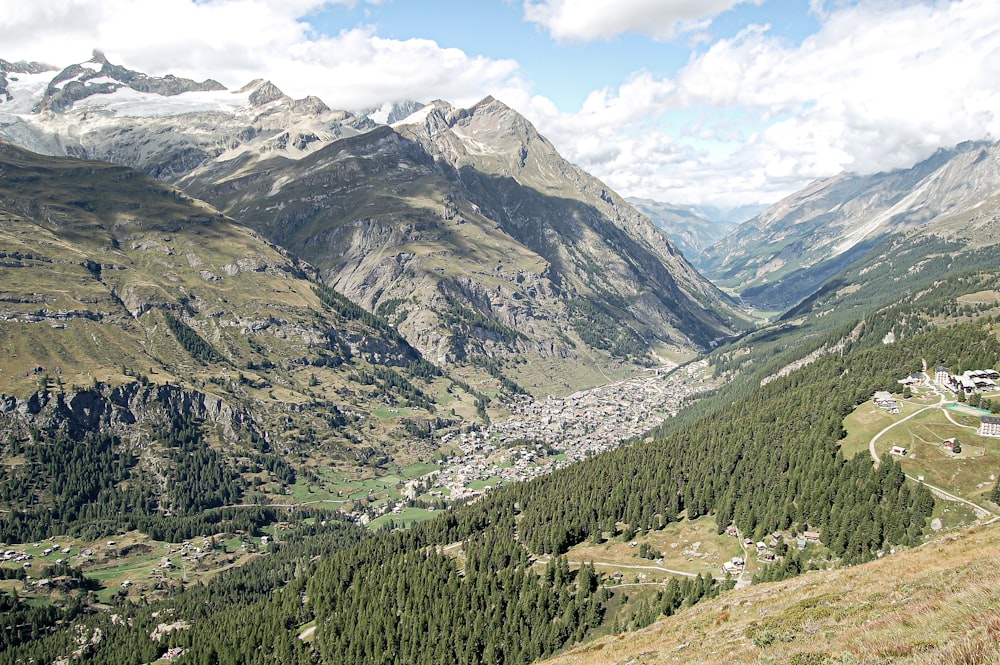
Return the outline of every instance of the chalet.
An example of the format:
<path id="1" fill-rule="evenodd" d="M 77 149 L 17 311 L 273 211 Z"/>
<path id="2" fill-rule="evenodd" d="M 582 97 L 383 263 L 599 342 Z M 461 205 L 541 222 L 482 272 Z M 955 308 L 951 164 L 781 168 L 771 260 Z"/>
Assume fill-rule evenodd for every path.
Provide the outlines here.
<path id="1" fill-rule="evenodd" d="M 924 378 L 921 374 L 915 373 L 911 374 L 905 378 L 897 381 L 899 383 L 905 386 L 916 386 L 924 384 Z"/>
<path id="2" fill-rule="evenodd" d="M 996 416 L 983 416 L 981 419 L 981 423 L 977 433 L 982 436 L 1000 437 L 1000 417 Z"/>
<path id="3" fill-rule="evenodd" d="M 907 456 L 907 448 L 900 446 L 893 446 L 890 450 L 890 454 L 903 457 Z"/>
<path id="4" fill-rule="evenodd" d="M 740 575 L 743 571 L 743 565 L 739 565 L 733 562 L 724 562 L 721 568 L 724 575 Z"/>
<path id="5" fill-rule="evenodd" d="M 889 409 L 896 408 L 897 404 L 896 401 L 888 391 L 877 391 L 872 398 L 877 408 Z"/>
<path id="6" fill-rule="evenodd" d="M 805 540 L 809 542 L 819 542 L 820 538 L 820 533 L 815 531 L 805 531 L 802 535 Z"/>
<path id="7" fill-rule="evenodd" d="M 941 446 L 948 449 L 952 449 L 956 440 L 954 437 L 943 440 Z"/>
<path id="8" fill-rule="evenodd" d="M 736 527 L 733 525 L 731 525 L 727 528 L 726 532 L 727 536 L 734 537 L 738 535 L 738 531 Z"/>

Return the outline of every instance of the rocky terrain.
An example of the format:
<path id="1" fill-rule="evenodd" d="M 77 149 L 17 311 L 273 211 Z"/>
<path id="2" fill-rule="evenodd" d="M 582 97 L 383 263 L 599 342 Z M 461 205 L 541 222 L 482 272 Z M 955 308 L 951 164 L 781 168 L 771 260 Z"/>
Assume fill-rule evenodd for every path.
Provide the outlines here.
<path id="1" fill-rule="evenodd" d="M 411 344 L 437 363 L 466 363 L 471 358 L 533 357 L 565 366 L 569 374 L 578 374 L 579 364 L 616 360 L 642 366 L 656 361 L 656 354 L 682 356 L 709 348 L 747 325 L 735 305 L 701 276 L 641 214 L 603 184 L 569 164 L 522 116 L 491 97 L 466 110 L 440 102 L 376 110 L 371 116 L 389 122 L 407 111 L 418 110 L 389 127 L 347 112 L 330 110 L 318 99 L 291 100 L 267 82 L 256 81 L 232 93 L 211 83 L 155 79 L 115 66 L 98 54 L 90 61 L 53 73 L 20 74 L 10 101 L 0 105 L 0 135 L 38 152 L 83 156 L 132 166 L 206 201 L 319 268 L 322 279 L 365 308 L 389 318 Z"/>

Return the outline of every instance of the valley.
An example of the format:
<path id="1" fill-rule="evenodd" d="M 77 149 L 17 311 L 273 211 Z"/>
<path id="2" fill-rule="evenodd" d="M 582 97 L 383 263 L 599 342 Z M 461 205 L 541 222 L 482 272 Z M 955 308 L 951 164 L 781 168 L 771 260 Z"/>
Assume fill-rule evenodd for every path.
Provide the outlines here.
<path id="1" fill-rule="evenodd" d="M 958 629 L 938 626 L 937 598 L 977 609 L 944 611 L 945 624 L 988 613 L 970 538 L 987 562 L 999 552 L 994 522 L 1000 511 L 1000 444 L 988 426 L 1000 407 L 1000 391 L 982 376 L 1000 376 L 1000 289 L 996 142 L 965 142 L 906 169 L 823 179 L 731 227 L 697 207 L 626 198 L 561 155 L 527 118 L 491 95 L 468 105 L 404 103 L 355 112 L 332 109 L 316 97 L 294 99 L 261 78 L 232 91 L 214 80 L 146 76 L 95 54 L 90 60 L 61 68 L 0 62 L 0 663 L 297 663 L 518 664 L 561 658 L 571 662 L 714 662 L 737 653 L 759 663 L 781 661 L 785 644 L 799 665 L 859 662 L 961 662 Z M 994 631 L 987 625 L 966 640 L 986 654 Z M 908 623 L 898 632 L 877 617 L 891 611 Z M 906 613 L 913 597 L 927 605 L 924 615 Z M 863 635 L 870 629 L 890 643 L 886 651 Z M 935 624 L 925 640 L 912 625 Z M 950 574 L 970 592 L 939 581 Z"/>

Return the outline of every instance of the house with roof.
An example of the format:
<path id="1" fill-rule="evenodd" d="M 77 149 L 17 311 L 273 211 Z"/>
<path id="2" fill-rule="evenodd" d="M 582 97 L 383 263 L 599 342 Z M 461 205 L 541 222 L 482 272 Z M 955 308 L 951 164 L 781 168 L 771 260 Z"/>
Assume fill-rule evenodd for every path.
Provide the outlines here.
<path id="1" fill-rule="evenodd" d="M 980 436 L 1000 437 L 1000 417 L 991 415 L 989 416 L 982 416 L 980 426 L 977 432 Z"/>
<path id="2" fill-rule="evenodd" d="M 887 391 L 878 391 L 874 393 L 873 399 L 875 406 L 879 408 L 890 409 L 896 408 L 897 404 L 891 393 Z"/>

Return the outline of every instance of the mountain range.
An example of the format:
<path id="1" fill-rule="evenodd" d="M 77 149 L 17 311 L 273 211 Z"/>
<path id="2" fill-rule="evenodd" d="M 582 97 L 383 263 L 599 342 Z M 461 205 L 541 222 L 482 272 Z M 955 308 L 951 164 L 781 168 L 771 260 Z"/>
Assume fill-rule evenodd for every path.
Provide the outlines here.
<path id="1" fill-rule="evenodd" d="M 873 390 L 896 390 L 929 366 L 1000 367 L 1000 144 L 973 141 L 942 152 L 911 168 L 871 175 L 841 174 L 818 182 L 732 227 L 711 210 L 624 197 L 561 157 L 556 148 L 516 111 L 490 96 L 464 109 L 439 101 L 403 102 L 356 113 L 289 96 L 260 79 L 233 91 L 208 78 L 153 77 L 114 64 L 97 51 L 91 60 L 61 68 L 0 60 L 0 542 L 28 544 L 47 583 L 32 581 L 35 571 L 1 564 L 0 662 L 719 662 L 737 654 L 768 662 L 991 662 L 997 637 L 990 587 L 998 532 L 992 525 L 958 536 L 966 524 L 996 510 L 995 447 L 975 429 L 980 412 L 941 410 L 943 389 L 928 384 L 900 399 L 900 418 L 871 405 Z M 543 441 L 465 438 L 517 400 L 545 419 L 555 400 L 583 386 L 656 368 L 653 391 L 690 380 L 701 367 L 717 386 L 639 440 L 522 483 L 503 483 L 474 501 L 444 506 L 444 492 L 432 489 L 437 468 L 470 442 L 505 469 L 550 454 Z M 42 543 L 104 543 L 101 566 L 144 546 L 136 542 L 152 534 L 193 573 L 206 575 L 189 585 L 187 571 L 169 577 L 150 550 L 144 591 L 131 591 L 132 578 L 101 587 L 99 599 L 81 585 L 94 578 L 77 556 L 42 569 Z M 371 534 L 331 506 L 389 507 L 390 486 L 438 498 L 414 528 Z M 890 422 L 925 428 L 912 442 L 918 456 L 878 457 Z M 687 568 L 734 555 L 756 573 L 733 578 Z M 962 458 L 936 444 L 939 433 L 962 432 Z M 601 415 L 621 411 L 622 404 L 588 404 Z M 570 395 L 567 412 L 585 408 Z"/>
<path id="2" fill-rule="evenodd" d="M 929 241 L 947 243 L 950 256 L 971 253 L 998 244 L 997 209 L 1000 204 L 1000 144 L 985 141 L 963 143 L 949 150 L 941 150 L 914 167 L 869 175 L 843 174 L 814 182 L 803 190 L 779 202 L 743 224 L 705 252 L 698 265 L 720 285 L 737 290 L 745 303 L 767 310 L 786 310 L 816 292 L 825 282 L 852 265 L 864 262 L 867 254 L 893 237 L 894 246 L 905 247 Z M 901 265 L 896 277 L 904 279 L 912 265 Z M 927 258 L 922 253 L 914 259 L 917 266 Z"/>
<path id="3" fill-rule="evenodd" d="M 372 312 L 382 312 L 418 350 L 437 363 L 463 362 L 469 357 L 533 357 L 564 369 L 596 357 L 642 365 L 660 357 L 681 356 L 709 348 L 748 325 L 732 301 L 703 277 L 632 206 L 600 182 L 568 163 L 521 115 L 490 97 L 465 110 L 437 101 L 388 126 L 348 112 L 331 110 L 315 97 L 293 101 L 268 82 L 256 81 L 232 93 L 210 80 L 201 83 L 170 77 L 154 78 L 116 66 L 97 53 L 92 60 L 54 72 L 36 65 L 6 66 L 8 101 L 0 105 L 0 136 L 40 153 L 97 159 L 133 167 L 205 201 L 317 267 L 325 282 Z M 540 380 L 528 389 L 544 392 L 553 387 Z"/>
<path id="4" fill-rule="evenodd" d="M 739 225 L 734 222 L 709 216 L 707 212 L 693 206 L 678 205 L 640 198 L 628 198 L 629 203 L 649 218 L 657 228 L 661 230 L 695 266 L 701 269 L 699 262 L 703 253 L 720 242 Z"/>

